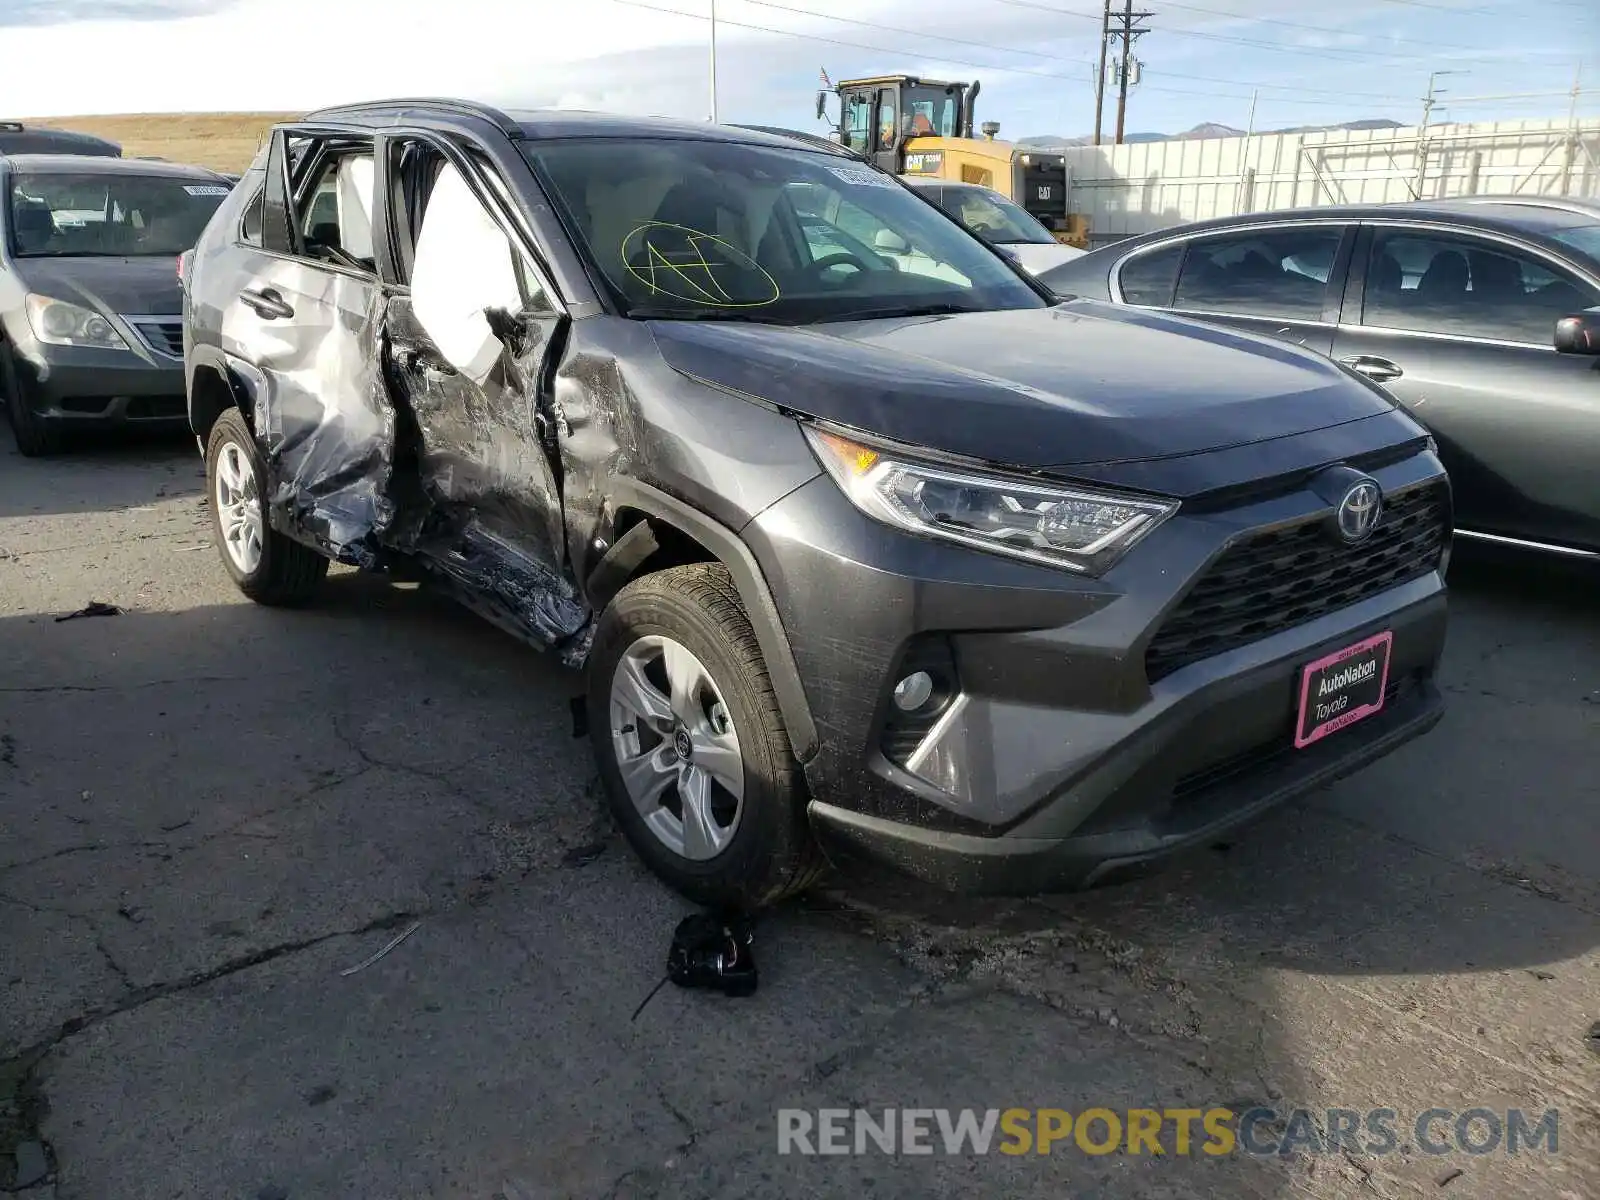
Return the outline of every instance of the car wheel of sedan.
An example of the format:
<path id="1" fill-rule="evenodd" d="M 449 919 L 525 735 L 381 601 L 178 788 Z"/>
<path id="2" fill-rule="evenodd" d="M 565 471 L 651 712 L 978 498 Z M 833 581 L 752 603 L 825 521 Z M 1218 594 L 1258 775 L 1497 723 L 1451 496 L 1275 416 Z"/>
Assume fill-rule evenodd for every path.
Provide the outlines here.
<path id="1" fill-rule="evenodd" d="M 40 420 L 30 407 L 21 387 L 10 352 L 6 347 L 0 345 L 0 403 L 5 407 L 19 452 L 26 457 L 42 457 L 57 453 L 62 447 L 62 439 L 58 431 Z"/>
<path id="2" fill-rule="evenodd" d="M 269 528 L 262 497 L 265 472 L 251 431 L 238 410 L 228 410 L 219 417 L 211 431 L 206 454 L 206 476 L 213 521 L 213 535 L 226 568 L 242 593 L 261 604 L 287 606 L 303 603 L 313 595 L 328 570 L 328 560 L 315 551 Z"/>
<path id="3" fill-rule="evenodd" d="M 727 570 L 719 564 L 695 564 L 648 575 L 623 589 L 601 616 L 589 662 L 588 708 L 590 732 L 611 810 L 636 851 L 671 887 L 702 903 L 756 908 L 806 889 L 826 868 L 805 816 L 803 783 L 756 639 Z"/>

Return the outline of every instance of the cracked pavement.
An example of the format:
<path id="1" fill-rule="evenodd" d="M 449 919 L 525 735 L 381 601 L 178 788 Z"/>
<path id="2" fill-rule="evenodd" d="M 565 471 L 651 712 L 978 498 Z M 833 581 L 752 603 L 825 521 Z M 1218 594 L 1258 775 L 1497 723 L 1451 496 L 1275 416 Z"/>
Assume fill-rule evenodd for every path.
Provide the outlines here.
<path id="1" fill-rule="evenodd" d="M 25 461 L 0 439 L 0 1189 L 59 1200 L 397 1198 L 907 1196 L 1588 1198 L 1600 1189 L 1600 834 L 1593 777 L 1600 732 L 1600 573 L 1457 551 L 1445 723 L 1425 740 L 1153 877 L 1096 893 L 1021 901 L 966 901 L 857 869 L 758 929 L 759 994 L 735 1001 L 665 989 L 638 1015 L 684 905 L 639 868 L 601 814 L 587 746 L 570 732 L 577 677 L 428 593 L 336 570 L 319 605 L 303 613 L 257 609 L 235 594 L 211 550 L 197 455 L 185 440 L 89 447 L 53 461 Z M 1239 1106 L 1561 1109 L 1559 1154 L 1237 1157 L 779 1157 L 778 1108 Z M 54 621 L 94 599 L 124 607 L 124 616 Z M 417 930 L 376 961 L 345 975 L 414 924 Z"/>

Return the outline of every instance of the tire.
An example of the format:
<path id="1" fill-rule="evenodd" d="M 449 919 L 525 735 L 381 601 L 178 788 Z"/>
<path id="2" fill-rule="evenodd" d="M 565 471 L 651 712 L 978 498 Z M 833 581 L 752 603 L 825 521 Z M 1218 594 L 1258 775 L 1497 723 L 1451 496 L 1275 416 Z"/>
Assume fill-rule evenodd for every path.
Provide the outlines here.
<path id="1" fill-rule="evenodd" d="M 208 502 L 212 513 L 213 538 L 224 565 L 240 591 L 260 605 L 293 606 L 304 604 L 315 594 L 329 567 L 329 561 L 319 553 L 271 529 L 260 504 L 260 483 L 267 475 L 250 428 L 236 409 L 223 412 L 210 431 L 205 458 Z M 219 464 L 231 476 L 248 466 L 249 478 L 246 489 L 256 495 L 254 533 L 259 549 L 255 555 L 236 555 L 224 530 L 224 505 L 219 496 Z M 240 489 L 228 489 L 235 495 Z"/>
<path id="2" fill-rule="evenodd" d="M 622 589 L 600 617 L 588 663 L 587 711 L 598 768 L 612 813 L 639 857 L 668 885 L 698 903 L 750 911 L 804 891 L 820 878 L 827 866 L 805 816 L 805 790 L 759 646 L 727 569 L 716 563 L 686 565 L 646 576 Z M 612 685 L 655 652 L 657 641 L 663 654 L 655 699 L 664 700 L 671 688 L 660 686 L 672 644 L 687 651 L 710 682 L 705 695 L 722 701 L 711 705 L 704 730 L 712 739 L 736 739 L 743 787 L 727 842 L 707 857 L 707 839 L 699 839 L 699 857 L 671 845 L 659 830 L 671 827 L 671 803 L 686 813 L 684 795 L 672 784 L 655 812 L 636 803 L 622 772 L 625 758 L 636 771 L 645 735 L 636 729 L 644 723 L 619 701 Z M 682 783 L 693 759 L 660 751 L 674 739 L 649 732 L 659 754 L 676 765 Z M 682 721 L 676 702 L 670 720 L 685 730 L 707 711 L 699 703 L 688 705 L 695 715 Z M 717 784 L 713 789 L 725 809 L 730 793 Z M 683 843 L 689 845 L 689 823 L 678 817 Z M 703 743 L 697 743 L 704 762 L 712 762 Z"/>
<path id="3" fill-rule="evenodd" d="M 41 419 L 30 408 L 19 381 L 9 348 L 0 345 L 0 400 L 6 409 L 18 450 L 25 457 L 44 457 L 58 453 L 65 442 L 60 431 Z"/>

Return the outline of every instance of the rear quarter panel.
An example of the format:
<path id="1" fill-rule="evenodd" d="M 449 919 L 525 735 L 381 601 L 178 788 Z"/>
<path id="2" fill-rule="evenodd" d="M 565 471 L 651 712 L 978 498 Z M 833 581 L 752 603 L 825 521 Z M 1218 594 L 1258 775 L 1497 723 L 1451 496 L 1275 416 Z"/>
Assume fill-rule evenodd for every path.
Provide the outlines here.
<path id="1" fill-rule="evenodd" d="M 1126 247 L 1107 247 L 1084 255 L 1071 261 L 1045 270 L 1037 276 L 1037 280 L 1057 296 L 1074 296 L 1107 301 L 1111 299 L 1109 284 L 1110 269 L 1121 254 L 1126 252 Z"/>

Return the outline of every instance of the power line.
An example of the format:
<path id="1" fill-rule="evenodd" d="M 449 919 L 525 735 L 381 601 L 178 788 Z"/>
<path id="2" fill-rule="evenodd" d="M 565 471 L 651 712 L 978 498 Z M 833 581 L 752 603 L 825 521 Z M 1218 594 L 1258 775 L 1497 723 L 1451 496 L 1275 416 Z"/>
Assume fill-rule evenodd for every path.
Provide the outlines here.
<path id="1" fill-rule="evenodd" d="M 1300 47 L 1256 39 L 1208 32 L 1201 30 L 1164 26 L 1160 32 L 1166 35 L 1244 46 L 1280 53 L 1315 57 L 1325 60 L 1332 58 L 1350 62 L 1384 62 L 1394 66 L 1425 61 L 1424 56 L 1412 55 L 1403 57 L 1382 51 L 1340 47 Z M 1005 5 L 1048 13 L 1058 16 L 1099 21 L 1100 17 L 1090 13 L 1060 8 L 1030 0 L 996 0 Z M 1475 53 L 1478 58 L 1491 58 L 1503 55 L 1503 50 L 1482 50 Z M 1567 51 L 1540 51 L 1531 53 L 1564 55 Z M 1461 10 L 1446 8 L 1442 11 L 1456 12 Z M 1419 39 L 1392 39 L 1410 41 Z M 1470 52 L 1472 48 L 1459 47 Z"/>
<path id="2" fill-rule="evenodd" d="M 934 40 L 962 46 L 1030 56 L 1058 62 L 1074 61 L 1062 55 L 1010 46 L 964 39 L 802 8 L 769 0 L 742 0 L 747 4 L 807 17 Z M 1409 103 L 1414 98 L 1409 95 L 1351 91 L 1347 89 L 1316 88 L 1223 78 L 1163 70 L 1161 76 L 1235 86 Z M 996 70 L 1018 69 L 996 66 Z M 772 30 L 781 34 L 789 31 Z M 984 66 L 988 64 L 963 64 Z"/>
<path id="3" fill-rule="evenodd" d="M 1333 56 L 1350 61 L 1375 58 L 1393 60 L 1396 56 L 1380 52 L 1338 48 L 1291 47 L 1277 43 L 1193 30 L 1164 27 L 1162 31 L 1166 35 L 1241 45 L 1270 50 L 1277 52 L 1305 55 L 1322 58 Z M 1044 12 L 1059 16 L 1100 21 L 1101 17 L 1092 14 L 1045 5 L 1031 0 L 997 0 L 1002 4 Z"/>
<path id="4" fill-rule="evenodd" d="M 1349 98 L 1378 100 L 1396 103 L 1411 103 L 1415 97 L 1398 93 L 1380 93 L 1339 89 L 1317 88 L 1303 85 L 1275 84 L 1171 71 L 1164 68 L 1156 68 L 1154 73 L 1163 78 L 1172 78 L 1267 90 L 1285 90 L 1293 92 Z"/>
<path id="5" fill-rule="evenodd" d="M 1379 0 L 1379 2 L 1392 4 L 1400 6 L 1445 12 L 1454 15 L 1500 15 L 1492 10 L 1485 8 L 1466 8 L 1445 4 L 1430 3 L 1426 0 Z"/>
<path id="6" fill-rule="evenodd" d="M 889 55 L 910 56 L 927 53 L 789 30 L 726 18 L 718 14 L 718 26 L 726 26 Z M 1058 80 L 1077 80 L 1082 77 L 1072 74 L 963 59 L 940 54 L 937 61 L 958 65 Z M 616 4 L 704 22 L 711 20 L 708 15 L 638 0 L 610 0 Z M 1203 96 L 1215 99 L 1250 100 L 1248 95 L 1223 93 L 1140 84 L 1143 90 L 1179 95 Z M 1275 104 L 1311 107 L 1332 107 L 1349 108 L 1348 103 L 1332 100 L 1303 100 L 1288 98 L 1270 97 Z"/>
<path id="7" fill-rule="evenodd" d="M 1061 56 L 1038 51 L 951 37 L 927 32 L 794 7 L 769 0 L 741 0 L 745 4 L 782 11 L 797 15 L 821 19 L 862 27 L 897 33 L 964 46 L 1032 56 L 1061 61 Z"/>
<path id="8" fill-rule="evenodd" d="M 1337 36 L 1349 36 L 1352 30 L 1316 25 L 1276 18 L 1243 14 L 1169 0 L 1163 0 L 1162 9 L 1175 9 L 1248 22 L 1255 24 L 1267 24 Z M 1384 40 L 1394 42 L 1404 42 L 1429 46 L 1435 49 L 1479 50 L 1483 47 L 1445 43 L 1432 39 L 1412 38 L 1397 36 L 1387 36 Z"/>

